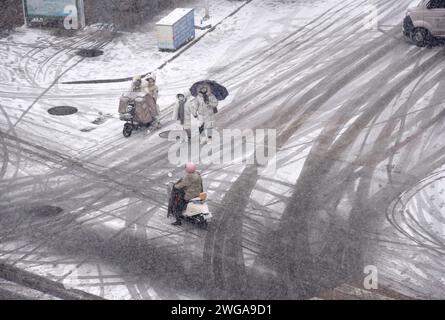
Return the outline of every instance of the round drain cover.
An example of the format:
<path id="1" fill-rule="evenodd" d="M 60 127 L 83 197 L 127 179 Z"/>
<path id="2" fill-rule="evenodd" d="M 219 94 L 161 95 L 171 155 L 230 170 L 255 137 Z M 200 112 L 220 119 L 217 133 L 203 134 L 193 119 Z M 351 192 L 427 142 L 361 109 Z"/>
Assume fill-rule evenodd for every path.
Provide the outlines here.
<path id="1" fill-rule="evenodd" d="M 57 107 L 50 108 L 48 111 L 49 114 L 59 116 L 63 116 L 70 115 L 74 114 L 78 112 L 78 109 L 74 107 L 68 106 L 55 106 Z"/>
<path id="2" fill-rule="evenodd" d="M 40 206 L 34 206 L 26 210 L 27 212 L 28 213 L 36 216 L 43 217 L 51 217 L 56 216 L 63 212 L 62 208 L 55 206 L 44 205 Z"/>
<path id="3" fill-rule="evenodd" d="M 186 136 L 186 132 L 181 130 L 169 130 L 159 133 L 159 136 L 162 138 L 167 139 L 171 136 L 172 137 L 176 137 L 177 139 L 180 137 Z"/>
<path id="4" fill-rule="evenodd" d="M 103 55 L 104 52 L 102 50 L 96 49 L 82 49 L 78 51 L 77 50 L 77 55 L 81 56 L 82 57 L 88 57 L 86 58 L 93 57 L 97 57 Z"/>
<path id="5" fill-rule="evenodd" d="M 159 132 L 159 136 L 162 138 L 167 139 L 169 135 L 170 131 L 165 131 L 160 133 Z"/>

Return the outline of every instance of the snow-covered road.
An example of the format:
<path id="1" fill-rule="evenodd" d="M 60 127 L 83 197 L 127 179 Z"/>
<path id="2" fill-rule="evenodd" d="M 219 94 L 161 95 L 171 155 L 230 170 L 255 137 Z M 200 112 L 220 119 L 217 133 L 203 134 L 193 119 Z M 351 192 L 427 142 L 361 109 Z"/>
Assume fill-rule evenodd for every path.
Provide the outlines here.
<path id="1" fill-rule="evenodd" d="M 420 49 L 406 42 L 401 35 L 401 22 L 410 0 L 373 1 L 379 11 L 378 29 L 367 29 L 366 1 L 254 0 L 158 73 L 163 114 L 167 120 L 175 94 L 202 78 L 213 78 L 226 85 L 232 93 L 217 115 L 217 128 L 275 128 L 278 134 L 277 171 L 259 175 L 257 167 L 241 165 L 201 166 L 216 220 L 206 231 L 187 225 L 177 229 L 166 218 L 166 183 L 183 170 L 168 164 L 167 155 L 170 144 L 156 135 L 137 134 L 126 140 L 121 135 L 122 124 L 117 117 L 117 99 L 130 83 L 67 85 L 64 81 L 126 77 L 134 73 L 145 73 L 171 56 L 141 45 L 135 49 L 133 40 L 142 41 L 144 33 L 118 36 L 106 30 L 93 30 L 71 38 L 48 37 L 47 32 L 22 30 L 0 41 L 0 117 L 2 161 L 0 187 L 0 260 L 89 292 L 111 299 L 238 298 L 306 298 L 350 280 L 363 282 L 365 266 L 377 266 L 380 283 L 403 294 L 420 298 L 444 298 L 444 232 L 442 180 L 445 158 L 443 132 L 445 95 L 443 47 Z M 89 60 L 74 55 L 75 50 L 87 46 L 102 46 L 107 55 Z M 69 105 L 80 109 L 76 115 L 58 118 L 45 111 L 55 105 Z M 220 20 L 242 2 L 213 1 Z M 64 208 L 57 216 L 37 214 L 35 208 L 48 205 Z M 91 123 L 101 113 L 111 115 L 96 125 Z M 153 33 L 147 33 L 147 43 L 153 43 Z M 130 43 L 132 52 L 142 52 L 128 58 Z"/>

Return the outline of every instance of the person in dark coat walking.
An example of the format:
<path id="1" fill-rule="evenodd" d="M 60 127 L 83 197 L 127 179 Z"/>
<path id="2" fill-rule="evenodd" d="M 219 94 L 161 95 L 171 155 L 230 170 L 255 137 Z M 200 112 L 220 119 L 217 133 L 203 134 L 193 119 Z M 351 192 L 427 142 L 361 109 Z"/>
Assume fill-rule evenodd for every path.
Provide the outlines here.
<path id="1" fill-rule="evenodd" d="M 189 102 L 185 93 L 178 93 L 177 96 L 177 101 L 173 109 L 173 113 L 172 118 L 173 121 L 177 121 L 182 127 L 185 132 L 186 130 L 189 142 L 191 139 L 191 128 L 192 114 L 196 119 L 197 115 L 194 109 L 193 111 L 192 105 Z"/>

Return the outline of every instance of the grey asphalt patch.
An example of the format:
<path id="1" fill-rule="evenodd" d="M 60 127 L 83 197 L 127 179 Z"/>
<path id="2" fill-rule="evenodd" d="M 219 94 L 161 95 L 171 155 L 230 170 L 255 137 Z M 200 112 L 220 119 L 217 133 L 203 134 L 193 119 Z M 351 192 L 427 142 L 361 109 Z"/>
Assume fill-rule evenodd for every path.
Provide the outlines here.
<path id="1" fill-rule="evenodd" d="M 43 217 L 51 217 L 56 216 L 62 213 L 63 209 L 59 207 L 55 206 L 45 205 L 39 205 L 37 206 L 33 206 L 26 209 L 25 208 L 26 213 L 27 213 L 34 216 Z"/>

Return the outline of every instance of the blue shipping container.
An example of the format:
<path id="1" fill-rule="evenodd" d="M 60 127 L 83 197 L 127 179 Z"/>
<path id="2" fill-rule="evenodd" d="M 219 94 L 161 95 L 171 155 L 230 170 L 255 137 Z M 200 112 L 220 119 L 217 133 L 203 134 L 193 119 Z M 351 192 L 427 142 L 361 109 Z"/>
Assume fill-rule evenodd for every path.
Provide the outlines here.
<path id="1" fill-rule="evenodd" d="M 177 8 L 157 23 L 158 43 L 159 49 L 164 50 L 176 50 L 195 37 L 195 32 L 194 9 L 186 8 Z"/>

